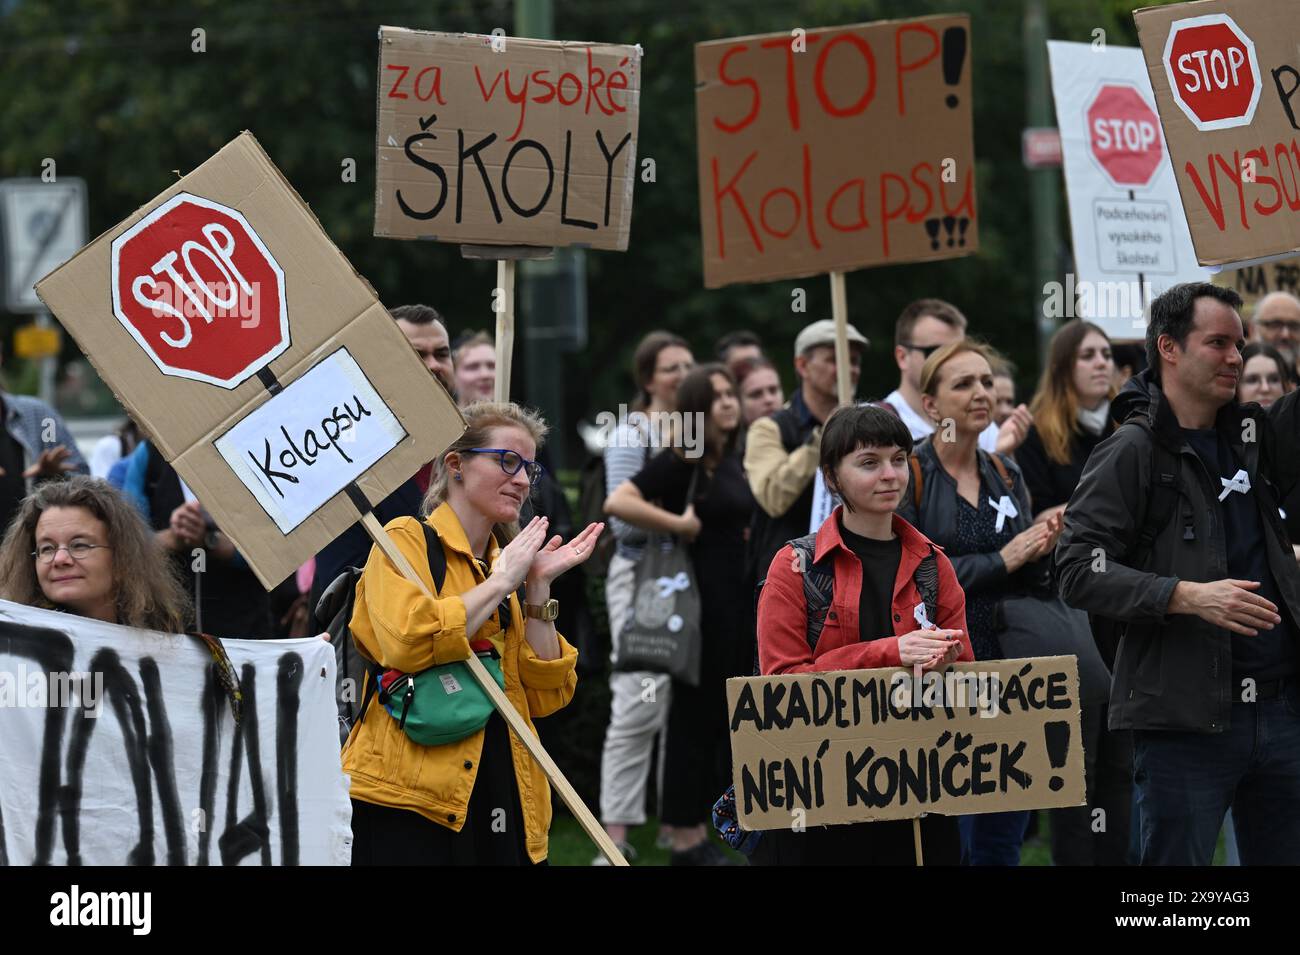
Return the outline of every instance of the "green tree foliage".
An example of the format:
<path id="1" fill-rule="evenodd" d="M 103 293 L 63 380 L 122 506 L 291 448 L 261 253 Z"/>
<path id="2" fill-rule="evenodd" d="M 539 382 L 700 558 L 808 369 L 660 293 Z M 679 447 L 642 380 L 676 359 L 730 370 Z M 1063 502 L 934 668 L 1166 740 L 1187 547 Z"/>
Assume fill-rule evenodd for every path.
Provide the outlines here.
<path id="1" fill-rule="evenodd" d="M 514 5 L 507 0 L 340 0 L 269 4 L 253 0 L 194 0 L 188 3 L 69 0 L 54 4 L 20 0 L 0 17 L 0 176 L 39 176 L 42 159 L 55 158 L 59 174 L 88 180 L 92 236 L 114 225 L 246 128 L 252 130 L 343 251 L 389 306 L 425 300 L 449 315 L 453 334 L 470 327 L 491 328 L 492 264 L 462 261 L 457 247 L 373 238 L 377 29 L 382 23 L 446 31 L 511 31 Z M 588 253 L 590 347 L 563 368 L 569 417 L 595 413 L 631 396 L 630 355 L 639 334 L 658 326 L 687 336 L 703 360 L 720 334 L 740 326 L 759 332 L 790 383 L 789 352 L 795 332 L 807 321 L 831 314 L 826 278 L 704 290 L 700 260 L 693 69 L 693 43 L 729 36 L 957 11 L 971 14 L 980 253 L 960 260 L 858 271 L 847 279 L 851 320 L 874 341 L 859 393 L 876 397 L 893 387 L 892 321 L 904 303 L 923 294 L 947 297 L 968 312 L 973 330 L 1008 351 L 1030 385 L 1037 368 L 1033 328 L 1040 297 L 1032 287 L 1027 174 L 1019 159 L 1025 104 L 1021 2 L 1002 0 L 556 0 L 556 37 L 642 44 L 645 52 L 638 156 L 656 159 L 657 182 L 636 184 L 631 244 L 628 253 Z M 1087 42 L 1100 27 L 1111 44 L 1134 45 L 1131 0 L 1048 0 L 1051 34 Z M 807 289 L 808 313 L 791 314 L 791 290 Z M 342 182 L 342 161 L 356 160 L 356 183 Z M 205 52 L 194 52 L 196 29 L 204 30 Z M 1069 262 L 1065 237 L 1060 246 L 1061 272 Z"/>

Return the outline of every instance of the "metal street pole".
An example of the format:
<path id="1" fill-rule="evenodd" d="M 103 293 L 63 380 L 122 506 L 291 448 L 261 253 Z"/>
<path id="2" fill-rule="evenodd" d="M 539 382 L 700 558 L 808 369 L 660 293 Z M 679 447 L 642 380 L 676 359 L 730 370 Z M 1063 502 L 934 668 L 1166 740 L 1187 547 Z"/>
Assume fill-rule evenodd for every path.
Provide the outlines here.
<path id="1" fill-rule="evenodd" d="M 1058 170 L 1050 168 L 1030 170 L 1034 266 L 1033 310 L 1036 320 L 1040 364 L 1045 362 L 1049 342 L 1057 327 L 1055 320 L 1045 314 L 1046 286 L 1061 279 L 1057 270 L 1060 229 L 1059 210 Z M 1023 24 L 1027 125 L 1031 127 L 1050 127 L 1054 125 L 1050 93 L 1050 80 L 1047 53 L 1048 26 L 1044 0 L 1027 0 Z"/>

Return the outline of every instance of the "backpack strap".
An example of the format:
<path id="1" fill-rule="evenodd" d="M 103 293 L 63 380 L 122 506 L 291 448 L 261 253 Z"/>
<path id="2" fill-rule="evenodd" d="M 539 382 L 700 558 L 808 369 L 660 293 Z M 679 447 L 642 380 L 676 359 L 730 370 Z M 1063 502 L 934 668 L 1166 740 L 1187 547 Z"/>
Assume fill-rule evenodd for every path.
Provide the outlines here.
<path id="1" fill-rule="evenodd" d="M 1008 491 L 1011 491 L 1013 487 L 1013 481 L 1000 454 L 987 452 L 993 464 L 1005 486 Z"/>
<path id="2" fill-rule="evenodd" d="M 1152 476 L 1147 513 L 1135 544 L 1126 558 L 1128 565 L 1137 569 L 1143 568 L 1150 556 L 1154 543 L 1160 532 L 1173 519 L 1182 494 L 1179 478 L 1179 462 L 1177 456 L 1151 433 L 1152 447 Z M 1184 514 L 1183 540 L 1191 540 L 1195 537 L 1192 516 L 1189 512 Z M 1132 426 L 1143 427 L 1135 421 Z"/>
<path id="3" fill-rule="evenodd" d="M 801 575 L 806 606 L 806 638 L 811 652 L 815 649 L 833 601 L 834 585 L 834 575 L 833 570 L 814 561 L 816 534 L 809 534 L 789 542 L 794 551 L 802 569 Z"/>
<path id="4" fill-rule="evenodd" d="M 426 521 L 420 522 L 425 538 L 429 564 L 435 595 L 440 594 L 445 582 L 447 570 L 446 556 L 436 530 Z"/>
<path id="5" fill-rule="evenodd" d="M 923 481 L 921 465 L 917 456 L 913 454 L 909 456 L 909 464 L 913 480 L 913 503 L 919 514 L 921 505 Z"/>

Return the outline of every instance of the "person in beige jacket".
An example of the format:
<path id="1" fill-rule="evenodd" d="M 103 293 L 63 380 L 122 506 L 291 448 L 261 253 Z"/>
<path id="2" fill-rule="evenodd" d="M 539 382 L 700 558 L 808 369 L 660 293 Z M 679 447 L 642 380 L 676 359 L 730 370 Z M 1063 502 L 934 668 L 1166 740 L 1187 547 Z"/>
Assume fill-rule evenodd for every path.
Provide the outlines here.
<path id="1" fill-rule="evenodd" d="M 758 507 L 750 531 L 750 568 L 755 582 L 764 578 L 774 555 L 790 540 L 808 534 L 813 498 L 813 479 L 819 464 L 821 426 L 838 404 L 834 321 L 826 319 L 810 323 L 796 336 L 794 366 L 801 384 L 786 404 L 774 414 L 751 423 L 746 440 L 743 469 Z M 856 391 L 863 353 L 869 342 L 854 326 L 848 325 L 851 389 Z"/>

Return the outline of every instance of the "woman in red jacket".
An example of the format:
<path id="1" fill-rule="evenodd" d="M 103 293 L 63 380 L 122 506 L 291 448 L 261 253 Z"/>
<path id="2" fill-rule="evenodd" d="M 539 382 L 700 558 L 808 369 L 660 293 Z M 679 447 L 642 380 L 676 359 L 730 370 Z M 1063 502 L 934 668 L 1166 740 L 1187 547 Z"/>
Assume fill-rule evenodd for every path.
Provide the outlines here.
<path id="1" fill-rule="evenodd" d="M 896 415 L 873 405 L 841 409 L 826 422 L 821 439 L 820 466 L 827 485 L 843 502 L 817 530 L 813 561 L 833 564 L 834 592 L 823 628 L 813 647 L 809 645 L 800 556 L 789 543 L 779 551 L 769 567 L 758 606 L 758 647 L 762 675 L 920 665 L 926 671 L 975 658 L 966 632 L 965 598 L 949 560 L 918 531 L 894 513 L 907 486 L 912 437 Z M 908 865 L 914 861 L 913 822 L 905 820 L 765 832 L 751 859 L 755 865 L 815 864 Z M 961 854 L 956 818 L 930 814 L 921 820 L 925 864 L 958 864 Z M 916 607 L 924 602 L 913 578 L 919 563 L 933 551 L 937 559 L 938 582 L 934 629 L 920 629 Z"/>

